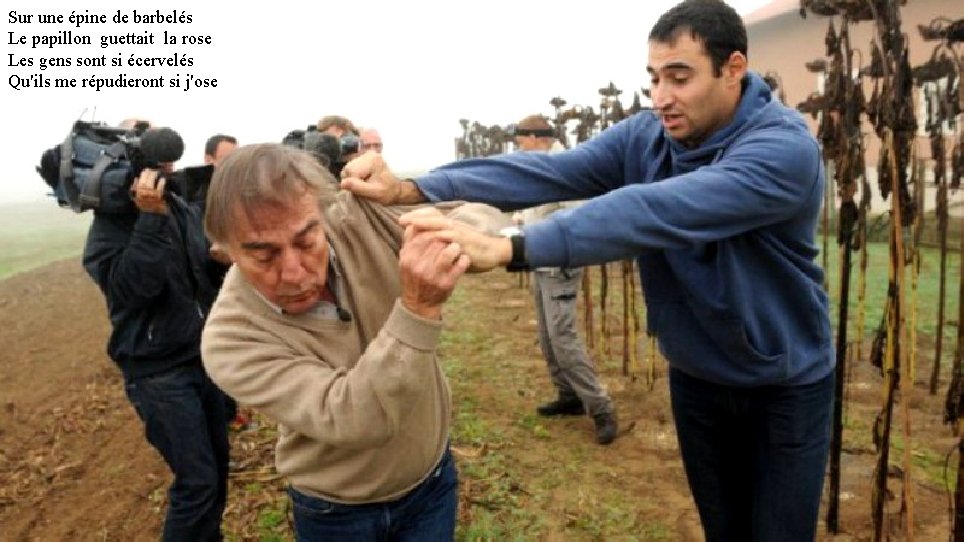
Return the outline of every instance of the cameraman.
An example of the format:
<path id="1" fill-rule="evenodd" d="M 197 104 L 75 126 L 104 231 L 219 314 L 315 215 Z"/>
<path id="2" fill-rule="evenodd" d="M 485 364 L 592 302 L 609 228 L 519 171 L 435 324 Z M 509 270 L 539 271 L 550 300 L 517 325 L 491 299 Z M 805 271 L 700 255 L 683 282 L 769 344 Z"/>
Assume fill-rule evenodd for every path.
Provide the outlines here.
<path id="1" fill-rule="evenodd" d="M 173 172 L 173 163 L 163 163 L 156 169 L 143 169 L 130 189 L 136 213 L 107 213 L 96 211 L 89 231 L 83 257 L 84 268 L 105 294 L 112 329 L 107 348 L 109 355 L 122 371 L 127 395 L 144 425 L 147 440 L 159 451 L 174 475 L 163 532 L 163 541 L 200 540 L 221 540 L 220 524 L 226 498 L 228 443 L 223 398 L 200 365 L 200 338 L 206 315 L 216 295 L 208 263 L 208 244 L 201 226 L 200 210 L 166 189 L 165 175 Z"/>
<path id="2" fill-rule="evenodd" d="M 317 124 L 317 132 L 324 134 L 328 134 L 338 139 L 340 144 L 340 154 L 338 159 L 332 161 L 328 167 L 335 179 L 339 179 L 341 171 L 346 164 L 360 154 L 360 146 L 359 131 L 351 120 L 345 117 L 337 115 L 329 115 L 321 118 Z"/>

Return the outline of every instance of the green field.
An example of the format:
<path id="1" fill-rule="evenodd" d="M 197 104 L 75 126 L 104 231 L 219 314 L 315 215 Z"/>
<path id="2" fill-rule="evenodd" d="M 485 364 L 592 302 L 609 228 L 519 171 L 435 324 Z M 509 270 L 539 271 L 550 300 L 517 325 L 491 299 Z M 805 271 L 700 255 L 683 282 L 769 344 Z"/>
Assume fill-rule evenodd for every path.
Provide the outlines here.
<path id="1" fill-rule="evenodd" d="M 5 203 L 0 206 L 0 247 L 4 247 L 0 254 L 0 279 L 55 261 L 81 254 L 88 227 L 92 218 L 92 213 L 77 214 L 67 209 L 60 209 L 52 199 L 48 201 L 25 203 Z"/>
<path id="2" fill-rule="evenodd" d="M 939 291 L 940 252 L 936 249 L 925 248 L 921 251 L 920 270 L 916 288 L 917 320 L 917 330 L 931 337 L 936 331 Z M 886 300 L 888 285 L 888 268 L 889 256 L 887 243 L 870 243 L 869 247 L 865 306 L 866 313 L 865 336 L 872 335 L 881 320 Z M 947 257 L 947 272 L 945 289 L 945 347 L 955 344 L 956 327 L 947 325 L 948 321 L 956 322 L 958 317 L 960 264 L 958 252 L 949 251 Z M 837 327 L 840 278 L 839 249 L 832 243 L 828 276 L 833 307 L 831 315 L 835 332 Z M 850 289 L 849 316 L 850 326 L 849 339 L 854 340 L 858 302 L 858 277 L 859 253 L 853 253 Z M 913 303 L 914 293 L 911 266 L 906 266 L 905 270 L 904 299 L 909 308 Z M 905 311 L 905 317 L 910 319 L 910 313 Z M 944 352 L 949 355 L 948 348 Z"/>

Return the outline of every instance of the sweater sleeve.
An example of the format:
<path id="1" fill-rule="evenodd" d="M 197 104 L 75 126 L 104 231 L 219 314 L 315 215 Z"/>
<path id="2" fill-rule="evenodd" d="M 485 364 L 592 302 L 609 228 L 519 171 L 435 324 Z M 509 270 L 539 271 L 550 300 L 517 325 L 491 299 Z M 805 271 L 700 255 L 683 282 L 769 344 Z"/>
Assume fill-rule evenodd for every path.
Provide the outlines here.
<path id="1" fill-rule="evenodd" d="M 544 203 L 584 199 L 596 196 L 622 186 L 624 179 L 624 159 L 634 125 L 642 120 L 632 117 L 604 131 L 592 139 L 570 150 L 556 153 L 518 152 L 485 158 L 460 160 L 443 166 L 415 180 L 420 191 L 432 202 L 460 200 L 490 204 L 504 211 L 513 211 Z"/>
<path id="2" fill-rule="evenodd" d="M 230 315 L 214 313 L 205 329 L 202 341 L 203 362 L 211 378 L 225 391 L 240 402 L 254 407 L 285 426 L 320 442 L 341 448 L 358 449 L 376 447 L 392 439 L 400 430 L 410 406 L 429 390 L 436 390 L 435 382 L 441 377 L 435 358 L 435 350 L 441 329 L 441 322 L 422 319 L 396 302 L 385 324 L 351 369 L 337 368 L 317 357 L 300 353 L 290 346 L 285 338 L 263 328 L 254 327 L 242 310 Z"/>
<path id="3" fill-rule="evenodd" d="M 765 226 L 787 220 L 801 213 L 822 188 L 819 152 L 813 139 L 777 130 L 762 130 L 733 145 L 725 156 L 716 163 L 658 182 L 643 184 L 630 184 L 588 201 L 578 208 L 556 213 L 547 220 L 526 228 L 526 253 L 531 265 L 583 266 L 636 256 L 645 249 L 683 249 L 731 237 Z"/>

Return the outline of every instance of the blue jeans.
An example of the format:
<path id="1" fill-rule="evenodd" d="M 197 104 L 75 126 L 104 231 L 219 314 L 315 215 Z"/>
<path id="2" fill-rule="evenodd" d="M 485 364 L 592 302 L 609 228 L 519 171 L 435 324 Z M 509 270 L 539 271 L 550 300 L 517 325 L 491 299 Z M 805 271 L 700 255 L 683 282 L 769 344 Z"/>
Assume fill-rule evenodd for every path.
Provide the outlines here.
<path id="1" fill-rule="evenodd" d="M 457 474 L 451 453 L 447 450 L 442 459 L 425 480 L 403 497 L 393 502 L 349 505 L 336 503 L 306 495 L 292 488 L 288 490 L 293 504 L 296 539 L 304 542 L 329 541 L 407 541 L 420 542 L 451 541 L 454 537 L 457 503 Z"/>
<path id="2" fill-rule="evenodd" d="M 229 451 L 223 393 L 210 380 L 198 360 L 158 374 L 126 381 L 125 385 L 127 396 L 145 425 L 146 439 L 158 450 L 173 473 L 174 479 L 168 493 L 169 501 L 163 532 L 163 541 L 204 541 L 221 539 L 221 520 L 226 500 Z"/>
<path id="3" fill-rule="evenodd" d="M 834 378 L 833 374 L 815 383 L 801 386 L 767 386 L 755 388 L 736 388 L 709 383 L 674 369 L 670 371 L 671 400 L 683 462 L 707 541 L 808 542 L 815 539 L 819 507 L 829 446 L 830 420 Z"/>

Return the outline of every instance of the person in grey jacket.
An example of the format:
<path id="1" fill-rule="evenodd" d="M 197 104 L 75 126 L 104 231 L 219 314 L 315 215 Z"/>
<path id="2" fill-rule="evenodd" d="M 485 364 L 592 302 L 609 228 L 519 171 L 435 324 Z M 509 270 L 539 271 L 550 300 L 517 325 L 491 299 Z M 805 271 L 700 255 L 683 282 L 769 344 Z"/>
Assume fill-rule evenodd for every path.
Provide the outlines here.
<path id="1" fill-rule="evenodd" d="M 577 331 L 577 299 L 583 276 L 583 267 L 552 267 L 534 268 L 532 289 L 538 326 L 539 343 L 553 384 L 557 392 L 557 398 L 537 407 L 536 412 L 542 416 L 579 416 L 588 413 L 594 422 L 596 442 L 605 445 L 612 443 L 617 434 L 617 421 L 611 398 L 599 381 L 598 376 L 586 348 Z M 516 126 L 514 137 L 517 148 L 524 152 L 551 152 L 562 147 L 555 138 L 553 128 L 543 116 L 537 114 L 525 117 Z M 523 225 L 531 225 L 566 207 L 565 203 L 555 202 L 527 209 L 518 214 Z"/>

